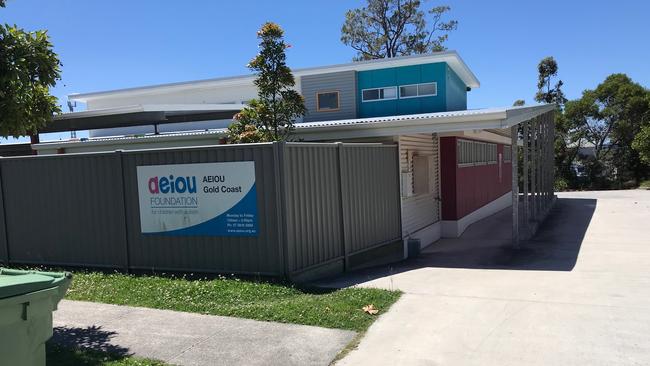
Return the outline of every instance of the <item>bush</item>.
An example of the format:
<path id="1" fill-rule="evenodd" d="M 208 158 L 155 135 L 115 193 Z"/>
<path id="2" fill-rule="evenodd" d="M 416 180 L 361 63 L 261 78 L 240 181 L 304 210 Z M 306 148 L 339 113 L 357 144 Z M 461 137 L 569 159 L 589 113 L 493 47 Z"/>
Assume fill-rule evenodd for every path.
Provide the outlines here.
<path id="1" fill-rule="evenodd" d="M 640 183 L 639 188 L 646 189 L 650 190 L 650 180 L 645 180 Z"/>
<path id="2" fill-rule="evenodd" d="M 555 180 L 554 185 L 554 190 L 557 192 L 565 191 L 568 190 L 569 186 L 569 185 L 566 179 L 559 177 L 558 176 Z"/>

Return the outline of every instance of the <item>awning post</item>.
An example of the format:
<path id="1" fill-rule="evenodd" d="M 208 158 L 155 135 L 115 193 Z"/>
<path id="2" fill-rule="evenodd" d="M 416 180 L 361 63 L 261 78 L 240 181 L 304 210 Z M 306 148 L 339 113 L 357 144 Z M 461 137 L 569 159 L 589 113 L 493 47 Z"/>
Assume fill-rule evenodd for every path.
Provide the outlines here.
<path id="1" fill-rule="evenodd" d="M 511 145 L 512 187 L 512 239 L 513 247 L 517 249 L 519 248 L 519 198 L 518 175 L 518 125 L 511 126 Z"/>

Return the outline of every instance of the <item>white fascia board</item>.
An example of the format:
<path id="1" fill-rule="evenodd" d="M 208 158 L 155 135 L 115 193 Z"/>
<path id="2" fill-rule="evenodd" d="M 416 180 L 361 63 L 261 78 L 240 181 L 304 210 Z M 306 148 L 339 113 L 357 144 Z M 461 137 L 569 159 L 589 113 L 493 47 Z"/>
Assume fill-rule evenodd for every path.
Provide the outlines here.
<path id="1" fill-rule="evenodd" d="M 542 105 L 529 106 L 519 107 L 514 107 L 507 109 L 507 117 L 504 121 L 502 128 L 509 128 L 513 126 L 536 117 L 547 112 L 555 110 L 556 106 L 555 104 L 544 104 Z"/>
<path id="2" fill-rule="evenodd" d="M 55 120 L 80 118 L 84 117 L 103 116 L 125 114 L 143 112 L 165 112 L 212 111 L 216 112 L 223 111 L 232 111 L 244 109 L 245 104 L 146 104 L 144 105 L 134 105 L 121 107 L 89 110 L 76 112 L 63 113 L 54 116 Z"/>
<path id="3" fill-rule="evenodd" d="M 146 144 L 150 142 L 163 142 L 184 141 L 205 138 L 208 136 L 220 137 L 226 134 L 226 130 L 214 130 L 214 131 L 192 134 L 192 133 L 175 135 L 151 135 L 142 137 L 124 138 L 119 138 L 91 139 L 83 141 L 44 142 L 32 145 L 33 150 L 43 150 L 50 149 L 69 148 L 77 146 L 100 146 L 119 145 L 142 144 Z"/>
<path id="4" fill-rule="evenodd" d="M 302 76 L 354 70 L 361 71 L 438 62 L 445 62 L 453 69 L 468 87 L 475 88 L 480 87 L 480 82 L 461 58 L 456 51 L 447 51 L 430 54 L 407 56 L 385 59 L 369 60 L 335 65 L 296 69 L 291 71 L 297 79 Z M 197 90 L 246 85 L 252 85 L 256 75 L 243 75 L 239 76 L 173 83 L 97 92 L 69 94 L 68 100 L 86 103 L 90 100 L 99 99 L 109 99 L 115 97 L 127 97 L 131 95 L 152 95 L 170 92 L 179 92 L 187 90 Z"/>

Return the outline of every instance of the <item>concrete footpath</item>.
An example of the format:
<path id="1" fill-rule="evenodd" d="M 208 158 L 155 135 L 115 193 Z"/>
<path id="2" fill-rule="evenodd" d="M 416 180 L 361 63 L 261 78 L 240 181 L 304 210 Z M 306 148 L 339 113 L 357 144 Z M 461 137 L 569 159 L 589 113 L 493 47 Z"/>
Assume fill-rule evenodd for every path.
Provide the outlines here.
<path id="1" fill-rule="evenodd" d="M 64 300 L 54 314 L 54 332 L 53 341 L 61 344 L 161 360 L 176 365 L 328 365 L 337 354 L 354 336 L 355 332 L 308 326 L 286 324 L 190 313 Z"/>
<path id="2" fill-rule="evenodd" d="M 516 252 L 509 248 L 509 210 L 471 226 L 462 238 L 442 241 L 428 248 L 419 258 L 395 266 L 370 270 L 329 282 L 333 286 L 357 285 L 401 290 L 406 293 L 392 308 L 372 325 L 358 347 L 337 365 L 598 365 L 650 365 L 650 190 L 587 192 L 560 194 L 556 206 L 536 237 Z"/>

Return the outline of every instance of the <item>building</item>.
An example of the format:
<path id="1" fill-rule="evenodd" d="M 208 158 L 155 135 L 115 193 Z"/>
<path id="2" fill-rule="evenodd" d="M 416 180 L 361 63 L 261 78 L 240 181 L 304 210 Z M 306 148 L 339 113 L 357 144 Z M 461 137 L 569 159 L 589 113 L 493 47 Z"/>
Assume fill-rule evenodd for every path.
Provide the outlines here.
<path id="1" fill-rule="evenodd" d="M 402 235 L 404 239 L 418 239 L 424 247 L 443 237 L 457 237 L 472 223 L 518 202 L 512 193 L 513 166 L 512 127 L 533 120 L 555 109 L 552 105 L 467 110 L 467 93 L 480 86 L 479 81 L 455 51 L 295 70 L 296 88 L 304 97 L 308 112 L 296 125 L 296 136 L 305 141 L 330 142 L 369 142 L 398 145 L 400 174 Z M 242 76 L 70 95 L 69 100 L 85 103 L 87 110 L 60 115 L 44 132 L 79 130 L 90 130 L 90 139 L 36 143 L 32 148 L 40 154 L 52 154 L 212 145 L 219 144 L 232 117 L 257 95 L 253 75 Z M 553 131 L 548 128 L 534 137 L 533 141 Z M 531 154 L 544 145 L 539 143 L 531 146 Z"/>

